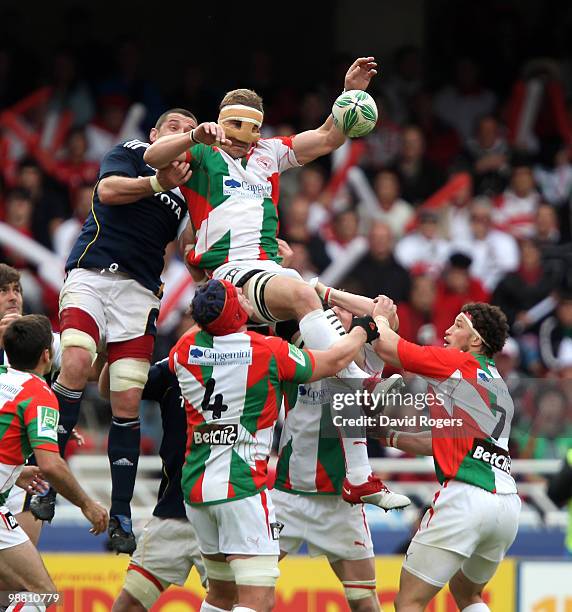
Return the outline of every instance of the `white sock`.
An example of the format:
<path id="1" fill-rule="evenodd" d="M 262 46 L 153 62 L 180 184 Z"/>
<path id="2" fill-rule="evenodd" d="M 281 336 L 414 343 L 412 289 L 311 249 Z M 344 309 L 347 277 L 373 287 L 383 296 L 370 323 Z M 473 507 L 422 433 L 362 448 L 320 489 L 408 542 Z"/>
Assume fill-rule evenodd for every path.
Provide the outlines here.
<path id="1" fill-rule="evenodd" d="M 339 321 L 332 311 L 315 310 L 305 315 L 299 323 L 300 332 L 304 340 L 304 346 L 309 349 L 326 350 L 339 340 L 345 332 Z M 340 442 L 343 449 L 346 465 L 346 476 L 351 484 L 360 484 L 366 481 L 372 472 L 369 462 L 367 450 L 367 442 L 365 436 L 349 438 L 340 428 Z M 361 379 L 369 377 L 353 362 L 338 374 L 339 378 Z M 348 393 L 348 386 L 335 379 L 328 379 L 328 385 L 332 393 Z"/>
<path id="2" fill-rule="evenodd" d="M 482 602 L 478 603 L 472 604 L 467 607 L 463 608 L 464 609 L 460 612 L 490 612 L 490 609 L 485 603 Z"/>
<path id="3" fill-rule="evenodd" d="M 220 608 L 213 605 L 209 603 L 205 601 L 202 602 L 201 607 L 199 612 L 230 612 L 229 610 Z"/>
<path id="4" fill-rule="evenodd" d="M 6 608 L 6 612 L 12 612 L 17 609 L 21 612 L 46 612 L 46 606 L 40 603 L 26 603 L 22 608 L 17 608 L 22 604 L 20 602 L 12 604 Z M 26 594 L 30 594 L 27 591 Z"/>
<path id="5" fill-rule="evenodd" d="M 257 611 L 251 608 L 239 605 L 235 605 L 232 609 L 232 612 L 255 612 Z"/>

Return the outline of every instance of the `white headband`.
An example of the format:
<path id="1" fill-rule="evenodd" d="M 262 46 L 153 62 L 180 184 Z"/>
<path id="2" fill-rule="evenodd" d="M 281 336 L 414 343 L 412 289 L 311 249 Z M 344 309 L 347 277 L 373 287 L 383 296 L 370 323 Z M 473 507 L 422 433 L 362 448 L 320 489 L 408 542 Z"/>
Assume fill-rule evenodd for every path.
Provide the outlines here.
<path id="1" fill-rule="evenodd" d="M 470 328 L 476 337 L 480 339 L 483 343 L 485 345 L 490 349 L 491 348 L 490 346 L 484 339 L 476 329 L 473 324 L 471 318 L 468 317 L 466 313 L 462 312 L 457 316 L 460 316 L 466 323 Z"/>

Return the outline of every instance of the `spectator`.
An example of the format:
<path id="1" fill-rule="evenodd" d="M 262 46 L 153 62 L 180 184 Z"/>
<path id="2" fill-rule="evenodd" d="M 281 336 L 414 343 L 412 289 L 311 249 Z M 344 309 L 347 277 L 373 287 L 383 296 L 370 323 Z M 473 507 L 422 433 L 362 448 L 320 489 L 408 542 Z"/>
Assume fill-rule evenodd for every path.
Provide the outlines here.
<path id="1" fill-rule="evenodd" d="M 439 119 L 434 111 L 433 102 L 431 95 L 428 91 L 421 91 L 413 101 L 413 121 L 421 128 L 426 140 L 426 157 L 432 162 L 443 172 L 448 171 L 453 160 L 457 157 L 460 152 L 461 146 L 461 140 L 456 131 L 447 124 Z"/>
<path id="2" fill-rule="evenodd" d="M 358 235 L 358 221 L 357 214 L 352 209 L 338 213 L 334 218 L 330 232 L 323 232 L 327 236 L 325 245 L 325 249 L 332 265 L 345 259 L 350 258 L 357 252 L 361 253 L 366 250 L 367 239 L 362 236 Z"/>
<path id="3" fill-rule="evenodd" d="M 535 415 L 529 430 L 522 433 L 519 440 L 520 451 L 519 456 L 525 459 L 560 459 L 564 458 L 569 448 L 572 448 L 572 433 L 568 416 L 567 398 L 561 390 L 556 387 L 549 387 L 543 384 L 535 394 L 533 407 L 535 411 Z"/>
<path id="4" fill-rule="evenodd" d="M 83 183 L 96 181 L 99 168 L 99 163 L 86 159 L 88 144 L 84 128 L 75 128 L 69 132 L 66 141 L 66 145 L 64 153 L 56 163 L 54 174 L 55 178 L 69 187 L 73 209 L 74 194 L 74 190 Z"/>
<path id="5" fill-rule="evenodd" d="M 423 85 L 423 70 L 422 55 L 420 49 L 412 45 L 406 45 L 396 50 L 394 58 L 394 73 L 385 84 L 384 89 L 387 96 L 396 112 L 394 117 L 397 122 L 402 125 L 411 121 L 411 113 L 412 101 Z"/>
<path id="6" fill-rule="evenodd" d="M 424 345 L 433 345 L 439 342 L 436 333 L 434 322 L 436 303 L 436 286 L 435 281 L 430 275 L 424 274 L 412 275 L 410 296 L 408 301 L 398 305 L 398 314 L 400 322 L 400 336 L 409 341 Z"/>
<path id="7" fill-rule="evenodd" d="M 30 158 L 26 158 L 19 163 L 16 179 L 16 186 L 28 191 L 33 201 L 32 236 L 44 246 L 51 249 L 53 233 L 59 224 L 68 216 L 69 210 L 66 199 L 53 186 L 49 185 L 48 181 L 36 161 Z"/>
<path id="8" fill-rule="evenodd" d="M 128 120 L 129 99 L 122 95 L 105 95 L 98 98 L 98 112 L 95 118 L 86 128 L 86 134 L 88 145 L 87 158 L 96 162 L 100 162 L 108 151 L 121 141 L 131 139 L 146 142 L 146 137 L 139 127 Z"/>
<path id="9" fill-rule="evenodd" d="M 508 273 L 501 279 L 492 296 L 492 303 L 498 305 L 506 315 L 510 327 L 517 321 L 523 326 L 527 327 L 527 311 L 550 295 L 557 286 L 560 276 L 560 269 L 553 260 L 543 261 L 541 251 L 537 242 L 533 239 L 525 238 L 518 242 L 520 254 L 520 265 L 518 269 Z"/>
<path id="10" fill-rule="evenodd" d="M 332 217 L 332 212 L 330 208 L 330 199 L 325 192 L 326 182 L 326 177 L 324 169 L 318 164 L 310 164 L 302 168 L 298 176 L 298 191 L 297 195 L 306 199 L 309 203 L 308 229 L 312 234 L 318 232 L 322 227 L 330 222 Z"/>
<path id="11" fill-rule="evenodd" d="M 535 237 L 540 246 L 546 247 L 559 244 L 561 240 L 561 234 L 559 226 L 557 213 L 554 207 L 548 204 L 541 203 L 537 209 L 535 221 Z"/>
<path id="12" fill-rule="evenodd" d="M 470 222 L 470 205 L 472 198 L 472 179 L 470 173 L 458 173 L 451 176 L 451 181 L 460 182 L 460 188 L 454 193 L 442 212 L 441 219 L 442 234 L 449 240 L 463 241 L 470 240 L 472 236 Z"/>
<path id="13" fill-rule="evenodd" d="M 76 187 L 74 194 L 74 200 L 73 204 L 74 216 L 66 220 L 55 230 L 53 242 L 55 253 L 64 260 L 66 260 L 76 240 L 80 233 L 81 229 L 91 210 L 93 193 L 95 185 L 87 183 Z"/>
<path id="14" fill-rule="evenodd" d="M 304 280 L 308 281 L 317 275 L 319 270 L 313 265 L 307 246 L 302 242 L 293 241 L 289 243 L 292 253 L 288 267 L 297 270 Z"/>
<path id="15" fill-rule="evenodd" d="M 520 350 L 518 342 L 509 335 L 501 352 L 497 353 L 494 358 L 495 364 L 499 373 L 508 386 L 511 396 L 515 402 L 519 402 L 527 389 L 526 381 L 527 377 L 519 370 L 520 360 Z"/>
<path id="16" fill-rule="evenodd" d="M 470 277 L 469 270 L 472 261 L 470 257 L 462 253 L 454 253 L 449 256 L 447 264 L 441 277 L 437 282 L 436 303 L 440 305 L 435 311 L 434 321 L 437 339 L 443 338 L 446 331 L 461 309 L 464 304 L 472 302 L 489 302 L 489 296 L 478 279 Z"/>
<path id="17" fill-rule="evenodd" d="M 57 114 L 67 110 L 71 111 L 73 115 L 73 126 L 83 126 L 91 120 L 95 111 L 93 100 L 87 84 L 79 75 L 76 57 L 68 50 L 62 49 L 54 56 L 51 79 L 51 84 L 53 91 L 49 104 L 49 110 Z"/>
<path id="18" fill-rule="evenodd" d="M 395 256 L 398 262 L 405 268 L 410 270 L 415 266 L 423 266 L 426 271 L 436 276 L 440 274 L 447 260 L 450 249 L 449 243 L 438 235 L 438 214 L 434 211 L 427 209 L 422 209 L 419 213 L 419 225 L 416 231 L 405 236 L 398 241 L 395 251 Z"/>
<path id="19" fill-rule="evenodd" d="M 560 346 L 565 338 L 572 338 L 572 288 L 568 287 L 560 287 L 556 293 L 557 304 L 554 314 L 543 321 L 539 330 L 539 339 L 540 357 L 544 367 L 550 370 L 558 368 L 558 358 Z"/>
<path id="20" fill-rule="evenodd" d="M 401 149 L 401 128 L 395 117 L 398 113 L 398 109 L 394 109 L 390 101 L 382 94 L 374 96 L 378 109 L 382 109 L 383 115 L 382 120 L 378 120 L 374 130 L 365 137 L 366 148 L 366 152 L 361 163 L 367 170 L 375 173 L 393 163 L 394 163 Z"/>
<path id="21" fill-rule="evenodd" d="M 534 232 L 534 224 L 541 197 L 535 187 L 532 169 L 529 165 L 513 165 L 509 187 L 502 195 L 498 207 L 494 212 L 495 225 L 499 228 L 510 233 L 516 237 L 531 236 Z"/>
<path id="22" fill-rule="evenodd" d="M 363 200 L 358 204 L 358 210 L 362 224 L 362 229 L 366 229 L 373 221 L 381 221 L 387 223 L 396 237 L 400 238 L 404 233 L 408 223 L 412 220 L 414 214 L 413 207 L 399 197 L 399 181 L 395 172 L 388 170 L 382 170 L 375 177 L 374 181 L 375 201 Z"/>
<path id="23" fill-rule="evenodd" d="M 474 61 L 468 58 L 462 58 L 457 61 L 456 68 L 455 84 L 445 86 L 437 95 L 435 99 L 435 112 L 440 119 L 454 128 L 464 142 L 473 132 L 477 117 L 494 112 L 496 104 L 496 97 L 493 92 L 483 87 L 480 81 L 479 67 Z"/>
<path id="24" fill-rule="evenodd" d="M 402 148 L 394 169 L 400 181 L 402 197 L 414 206 L 419 205 L 435 192 L 444 182 L 441 173 L 434 164 L 425 157 L 425 140 L 422 132 L 419 127 L 411 125 L 405 128 L 402 133 Z"/>
<path id="25" fill-rule="evenodd" d="M 516 270 L 519 264 L 519 255 L 517 243 L 513 237 L 504 232 L 492 228 L 492 204 L 488 198 L 477 198 L 472 202 L 470 210 L 471 238 L 467 241 L 461 241 L 453 237 L 453 241 L 458 251 L 467 253 L 473 259 L 470 271 L 472 275 L 480 280 L 487 291 L 493 292 L 501 278 L 507 273 Z"/>
<path id="26" fill-rule="evenodd" d="M 383 294 L 389 296 L 397 303 L 401 303 L 408 298 L 410 290 L 410 280 L 408 272 L 396 261 L 393 255 L 394 243 L 394 237 L 390 227 L 384 222 L 374 221 L 368 234 L 369 252 L 359 261 L 351 272 L 341 284 L 344 288 L 358 294 L 373 298 Z"/>
<path id="27" fill-rule="evenodd" d="M 501 133 L 498 121 L 492 114 L 480 118 L 476 126 L 474 138 L 467 140 L 465 147 L 458 161 L 458 166 L 470 172 L 473 177 L 475 194 L 493 196 L 501 193 L 506 186 L 509 170 L 509 147 Z"/>
<path id="28" fill-rule="evenodd" d="M 568 203 L 572 195 L 572 165 L 570 157 L 571 155 L 570 149 L 560 142 L 555 153 L 552 149 L 552 159 L 548 159 L 545 165 L 538 164 L 534 169 L 534 177 L 539 186 L 543 199 L 550 204 L 557 206 L 561 206 Z"/>

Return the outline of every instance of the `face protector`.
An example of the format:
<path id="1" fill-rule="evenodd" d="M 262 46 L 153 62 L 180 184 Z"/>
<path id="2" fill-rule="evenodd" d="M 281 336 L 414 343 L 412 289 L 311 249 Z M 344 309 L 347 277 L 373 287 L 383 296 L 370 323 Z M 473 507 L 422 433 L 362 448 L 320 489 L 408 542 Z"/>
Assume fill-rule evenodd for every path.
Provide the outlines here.
<path id="1" fill-rule="evenodd" d="M 260 137 L 259 131 L 253 131 L 256 126 L 259 130 L 263 121 L 263 113 L 257 109 L 243 105 L 238 104 L 225 106 L 221 110 L 217 121 L 224 129 L 227 137 L 252 144 L 257 142 Z M 240 129 L 230 125 L 229 121 L 240 121 Z"/>

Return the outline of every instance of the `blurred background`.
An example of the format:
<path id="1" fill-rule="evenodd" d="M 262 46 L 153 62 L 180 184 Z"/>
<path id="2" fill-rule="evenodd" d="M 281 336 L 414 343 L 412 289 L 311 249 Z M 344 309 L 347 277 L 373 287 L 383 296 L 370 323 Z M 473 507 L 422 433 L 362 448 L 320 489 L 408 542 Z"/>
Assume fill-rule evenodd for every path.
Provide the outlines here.
<path id="1" fill-rule="evenodd" d="M 477 3 L 448 0 L 410 0 L 370 2 L 365 9 L 349 1 L 248 5 L 248 9 L 145 5 L 130 1 L 41 3 L 2 0 L 0 14 L 0 259 L 22 270 L 26 311 L 46 313 L 58 329 L 57 306 L 65 259 L 89 211 L 100 160 L 115 143 L 129 139 L 145 139 L 158 116 L 169 107 L 185 106 L 202 121 L 216 120 L 219 99 L 229 88 L 251 87 L 265 98 L 264 136 L 292 134 L 321 125 L 342 88 L 345 71 L 358 55 L 375 55 L 380 69 L 370 88 L 381 114 L 376 129 L 366 138 L 349 141 L 333 155 L 281 176 L 281 235 L 295 252 L 291 263 L 306 279 L 318 275 L 325 283 L 373 297 L 383 292 L 398 302 L 402 336 L 418 343 L 441 345 L 444 332 L 465 301 L 487 301 L 501 306 L 510 320 L 511 338 L 496 361 L 517 403 L 511 450 L 524 504 L 521 529 L 512 551 L 517 558 L 537 556 L 565 559 L 568 512 L 558 506 L 567 500 L 547 496 L 549 481 L 563 467 L 572 444 L 572 4 L 547 0 L 487 0 Z M 394 516 L 369 511 L 377 553 L 399 553 L 436 488 L 430 461 L 389 454 L 372 440 L 370 452 L 381 475 L 415 497 L 415 508 Z M 80 427 L 88 443 L 70 459 L 86 486 L 105 500 L 110 488 L 105 447 L 111 411 L 93 387 L 85 396 Z M 189 323 L 185 315 L 194 287 L 174 250 L 166 258 L 164 277 L 166 285 L 155 357 L 163 358 Z M 153 508 L 161 465 L 156 455 L 161 436 L 159 409 L 151 403 L 143 407 L 143 453 L 134 503 L 136 520 L 143 521 Z M 73 508 L 60 504 L 53 527 L 43 530 L 43 550 L 101 551 L 102 543 L 84 536 Z"/>

